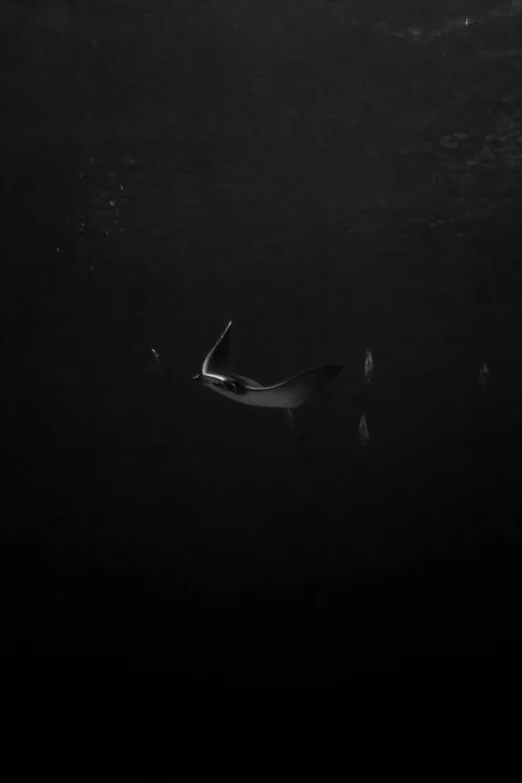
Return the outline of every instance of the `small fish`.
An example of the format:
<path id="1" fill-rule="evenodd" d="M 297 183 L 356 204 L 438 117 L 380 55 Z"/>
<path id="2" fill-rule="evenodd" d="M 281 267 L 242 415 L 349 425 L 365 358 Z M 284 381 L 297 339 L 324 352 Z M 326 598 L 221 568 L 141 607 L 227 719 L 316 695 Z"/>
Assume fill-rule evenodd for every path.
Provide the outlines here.
<path id="1" fill-rule="evenodd" d="M 372 355 L 370 349 L 367 349 L 366 352 L 364 367 L 365 382 L 368 383 L 371 381 L 371 377 L 373 372 L 374 364 Z"/>
<path id="2" fill-rule="evenodd" d="M 361 445 L 363 448 L 367 446 L 369 441 L 369 433 L 365 414 L 363 414 L 360 420 L 358 429 L 359 433 L 359 437 Z"/>
<path id="3" fill-rule="evenodd" d="M 249 406 L 265 407 L 286 409 L 289 413 L 288 418 L 292 421 L 291 413 L 294 409 L 312 400 L 320 393 L 327 381 L 339 373 L 343 365 L 329 365 L 314 368 L 289 378 L 279 383 L 269 386 L 263 386 L 250 378 L 230 372 L 226 369 L 229 353 L 231 320 L 224 331 L 203 362 L 201 372 L 193 377 L 196 381 L 228 398 Z"/>
<path id="4" fill-rule="evenodd" d="M 485 392 L 488 384 L 490 374 L 489 369 L 486 362 L 484 362 L 481 367 L 479 374 L 479 381 L 482 391 Z"/>
<path id="5" fill-rule="evenodd" d="M 155 361 L 155 362 L 159 362 L 161 356 L 155 349 L 151 349 L 152 354 Z"/>

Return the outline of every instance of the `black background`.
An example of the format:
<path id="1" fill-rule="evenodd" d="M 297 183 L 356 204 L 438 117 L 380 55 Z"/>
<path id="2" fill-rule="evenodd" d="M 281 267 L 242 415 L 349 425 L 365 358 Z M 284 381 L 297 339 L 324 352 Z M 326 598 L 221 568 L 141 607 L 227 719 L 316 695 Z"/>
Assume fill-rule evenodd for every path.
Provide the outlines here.
<path id="1" fill-rule="evenodd" d="M 509 657 L 519 639 L 520 542 L 521 246 L 517 124 L 521 21 L 515 3 L 385 2 L 43 2 L 3 4 L 2 239 L 3 411 L 2 573 L 6 600 L 4 654 L 12 656 L 119 656 L 135 668 L 167 668 L 182 676 L 232 685 L 323 685 L 368 668 L 394 668 L 424 659 Z M 191 378 L 228 320 L 232 319 L 233 369 L 266 384 L 318 364 L 343 362 L 345 371 L 329 385 L 325 407 L 299 413 L 296 430 L 290 433 L 280 412 L 243 407 L 195 386 Z M 365 385 L 362 365 L 369 346 L 376 364 L 372 382 Z M 371 440 L 362 448 L 357 425 L 365 412 Z M 478 382 L 483 361 L 491 371 L 485 393 Z"/>

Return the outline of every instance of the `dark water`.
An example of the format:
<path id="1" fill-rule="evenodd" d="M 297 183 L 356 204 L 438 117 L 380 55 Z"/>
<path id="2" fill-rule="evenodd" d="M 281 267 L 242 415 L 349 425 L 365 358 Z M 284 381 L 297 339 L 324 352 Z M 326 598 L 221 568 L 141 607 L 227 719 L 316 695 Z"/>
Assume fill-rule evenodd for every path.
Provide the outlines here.
<path id="1" fill-rule="evenodd" d="M 519 160 L 522 156 L 521 52 L 516 51 L 522 16 L 516 3 L 411 4 L 290 2 L 239 4 L 106 3 L 80 12 L 67 6 L 12 2 L 4 54 L 12 78 L 4 78 L 2 306 L 4 325 L 4 465 L 2 570 L 7 598 L 5 653 L 15 656 L 120 656 L 136 667 L 163 667 L 228 684 L 329 684 L 365 668 L 393 668 L 434 657 L 506 658 L 519 638 L 520 542 L 521 254 Z M 300 413 L 293 433 L 278 411 L 242 407 L 198 387 L 190 380 L 229 319 L 233 320 L 233 369 L 269 384 L 313 365 L 342 362 L 345 371 L 330 384 L 324 407 Z M 364 383 L 363 364 L 368 347 L 376 363 L 371 383 Z M 363 448 L 357 429 L 365 413 L 370 439 Z M 478 380 L 484 361 L 491 372 L 485 391 Z M 30 51 L 39 69 L 30 69 L 19 53 Z"/>

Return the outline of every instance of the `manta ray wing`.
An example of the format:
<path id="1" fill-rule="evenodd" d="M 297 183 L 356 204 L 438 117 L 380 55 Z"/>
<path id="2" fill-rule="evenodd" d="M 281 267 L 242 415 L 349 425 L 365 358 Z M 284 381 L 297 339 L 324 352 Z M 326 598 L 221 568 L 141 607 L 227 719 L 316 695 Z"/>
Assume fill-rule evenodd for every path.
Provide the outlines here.
<path id="1" fill-rule="evenodd" d="M 250 385 L 245 386 L 246 395 L 241 400 L 244 404 L 263 407 L 294 409 L 306 403 L 310 403 L 319 396 L 327 382 L 342 370 L 342 365 L 328 365 L 309 370 L 292 377 L 276 385 L 265 387 Z"/>
<path id="2" fill-rule="evenodd" d="M 224 331 L 206 357 L 202 366 L 202 375 L 212 375 L 222 377 L 228 360 L 230 345 L 230 334 L 231 320 Z"/>

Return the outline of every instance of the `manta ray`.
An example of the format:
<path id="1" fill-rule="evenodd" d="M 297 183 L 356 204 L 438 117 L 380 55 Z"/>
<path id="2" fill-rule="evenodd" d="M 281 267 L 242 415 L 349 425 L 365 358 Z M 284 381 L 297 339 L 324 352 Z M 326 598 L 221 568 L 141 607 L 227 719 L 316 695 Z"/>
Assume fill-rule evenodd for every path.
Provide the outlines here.
<path id="1" fill-rule="evenodd" d="M 293 410 L 317 398 L 327 381 L 339 373 L 343 366 L 339 364 L 318 367 L 306 371 L 273 385 L 265 386 L 247 377 L 226 370 L 229 354 L 231 320 L 204 360 L 201 371 L 192 378 L 205 386 L 228 398 L 247 405 L 253 406 L 285 409 L 288 413 L 291 423 Z"/>

